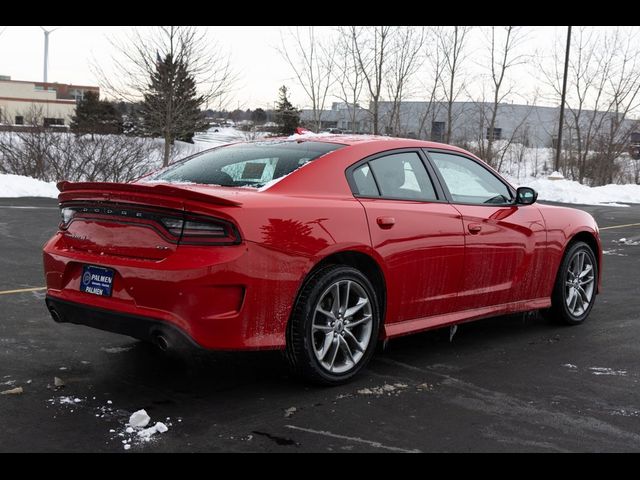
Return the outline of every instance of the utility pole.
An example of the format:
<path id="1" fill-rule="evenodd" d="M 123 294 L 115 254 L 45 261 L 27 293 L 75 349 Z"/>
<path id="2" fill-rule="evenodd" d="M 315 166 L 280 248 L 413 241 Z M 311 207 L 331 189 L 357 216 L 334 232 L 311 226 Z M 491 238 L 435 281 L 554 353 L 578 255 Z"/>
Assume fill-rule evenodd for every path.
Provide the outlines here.
<path id="1" fill-rule="evenodd" d="M 49 38 L 49 34 L 57 30 L 57 28 L 50 30 L 46 30 L 43 26 L 39 27 L 43 30 L 44 34 L 44 63 L 43 76 L 43 80 L 46 84 L 48 81 L 48 54 Z"/>
<path id="2" fill-rule="evenodd" d="M 568 26 L 565 54 L 565 58 L 563 82 L 563 86 L 562 90 L 560 112 L 556 155 L 554 165 L 554 170 L 558 172 L 560 171 L 560 157 L 562 146 L 562 141 L 563 125 L 565 102 L 568 71 L 571 36 L 571 31 L 572 27 Z"/>

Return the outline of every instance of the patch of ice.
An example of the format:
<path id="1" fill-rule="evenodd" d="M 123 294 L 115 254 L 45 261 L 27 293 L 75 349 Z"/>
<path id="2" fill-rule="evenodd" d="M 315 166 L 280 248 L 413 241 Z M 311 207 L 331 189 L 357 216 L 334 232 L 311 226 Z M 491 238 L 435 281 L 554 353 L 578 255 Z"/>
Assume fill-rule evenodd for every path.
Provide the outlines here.
<path id="1" fill-rule="evenodd" d="M 627 370 L 615 370 L 611 368 L 605 367 L 588 367 L 592 374 L 597 375 L 623 376 L 627 376 Z"/>
<path id="2" fill-rule="evenodd" d="M 102 347 L 101 350 L 107 353 L 117 354 L 118 353 L 122 353 L 130 350 L 134 347 L 133 346 L 130 346 L 126 347 Z"/>
<path id="3" fill-rule="evenodd" d="M 408 384 L 398 383 L 393 384 L 386 384 L 379 386 L 368 388 L 361 389 L 357 391 L 358 394 L 363 395 L 373 395 L 380 396 L 385 394 L 390 395 L 394 393 L 397 394 L 404 390 L 408 388 Z"/>

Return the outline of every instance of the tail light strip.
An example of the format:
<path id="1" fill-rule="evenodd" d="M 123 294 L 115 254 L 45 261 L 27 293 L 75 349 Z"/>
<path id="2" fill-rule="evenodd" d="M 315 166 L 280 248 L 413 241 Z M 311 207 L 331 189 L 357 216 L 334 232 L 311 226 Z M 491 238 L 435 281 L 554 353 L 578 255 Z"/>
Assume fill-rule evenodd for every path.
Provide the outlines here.
<path id="1" fill-rule="evenodd" d="M 233 223 L 223 219 L 174 210 L 164 210 L 124 204 L 77 204 L 61 204 L 61 221 L 59 228 L 65 231 L 74 221 L 86 219 L 114 221 L 120 223 L 136 224 L 153 228 L 167 240 L 180 245 L 233 245 L 242 242 L 237 228 Z"/>

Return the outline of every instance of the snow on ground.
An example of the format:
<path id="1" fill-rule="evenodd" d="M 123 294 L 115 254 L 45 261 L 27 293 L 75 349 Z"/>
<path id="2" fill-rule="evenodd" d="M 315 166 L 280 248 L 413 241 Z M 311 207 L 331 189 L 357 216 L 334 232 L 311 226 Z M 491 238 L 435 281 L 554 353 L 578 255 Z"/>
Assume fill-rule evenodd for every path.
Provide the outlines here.
<path id="1" fill-rule="evenodd" d="M 591 205 L 604 205 L 626 207 L 625 203 L 640 203 L 640 185 L 634 184 L 619 185 L 615 184 L 596 187 L 590 187 L 571 180 L 549 180 L 546 176 L 537 178 L 529 177 L 518 180 L 506 175 L 504 176 L 515 186 L 529 186 L 538 192 L 538 199 L 563 203 Z"/>
<path id="2" fill-rule="evenodd" d="M 506 155 L 501 169 L 507 179 L 515 186 L 530 186 L 538 192 L 540 200 L 577 204 L 621 206 L 625 203 L 640 203 L 640 185 L 632 184 L 591 187 L 567 179 L 553 180 L 548 178 L 552 174 L 544 170 L 549 163 L 553 150 L 543 148 L 524 148 L 514 145 Z M 243 132 L 231 127 L 217 127 L 195 134 L 193 143 L 175 142 L 175 159 L 183 158 L 203 150 L 230 143 L 261 138 L 267 134 L 260 132 Z M 28 177 L 0 173 L 0 197 L 17 197 L 32 196 L 57 198 L 58 193 L 55 182 L 45 182 Z M 152 159 L 151 164 L 161 165 L 158 148 L 157 157 Z M 294 135 L 289 138 L 299 138 L 305 135 Z M 161 139 L 153 139 L 154 142 L 161 142 Z"/>
<path id="3" fill-rule="evenodd" d="M 46 182 L 29 177 L 9 174 L 0 174 L 0 197 L 10 198 L 31 196 L 36 197 L 48 197 L 57 198 L 58 190 L 56 187 L 56 182 Z"/>
<path id="4" fill-rule="evenodd" d="M 194 135 L 194 144 L 200 147 L 208 148 L 212 148 L 216 146 L 231 143 L 248 140 L 250 139 L 248 133 L 240 131 L 232 127 L 218 127 L 212 128 L 205 132 L 199 132 Z"/>

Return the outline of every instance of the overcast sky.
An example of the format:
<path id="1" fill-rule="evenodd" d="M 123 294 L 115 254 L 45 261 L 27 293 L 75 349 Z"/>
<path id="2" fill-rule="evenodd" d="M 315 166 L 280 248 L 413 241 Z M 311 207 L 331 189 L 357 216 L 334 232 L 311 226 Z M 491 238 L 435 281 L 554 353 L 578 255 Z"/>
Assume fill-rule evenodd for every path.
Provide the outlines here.
<path id="1" fill-rule="evenodd" d="M 290 88 L 292 101 L 301 108 L 308 105 L 301 88 L 296 85 L 289 67 L 275 48 L 281 43 L 281 34 L 287 32 L 287 27 L 260 26 L 222 26 L 218 27 L 205 27 L 221 48 L 230 54 L 233 67 L 240 75 L 233 100 L 228 104 L 228 108 L 267 108 L 272 106 L 277 97 L 279 87 L 284 83 Z M 110 38 L 124 38 L 133 27 L 85 26 L 65 26 L 50 35 L 48 81 L 94 85 L 99 83 L 90 66 L 92 59 L 96 59 L 108 70 L 113 49 L 109 42 Z M 39 26 L 10 26 L 0 28 L 0 71 L 0 75 L 8 75 L 17 80 L 32 80 L 41 81 L 43 77 L 43 33 Z M 536 51 L 549 56 L 555 35 L 564 35 L 565 27 L 527 27 L 527 51 Z M 532 65 L 522 65 L 514 74 L 518 84 L 518 92 L 525 95 L 534 90 L 539 84 L 535 70 Z M 471 75 L 477 73 L 481 68 L 473 53 L 468 64 Z M 477 31 L 469 44 L 476 47 L 482 42 Z M 330 32 L 333 27 L 318 27 L 321 33 Z M 412 99 L 420 100 L 420 93 L 416 92 Z"/>

